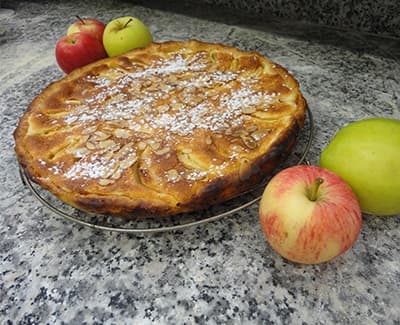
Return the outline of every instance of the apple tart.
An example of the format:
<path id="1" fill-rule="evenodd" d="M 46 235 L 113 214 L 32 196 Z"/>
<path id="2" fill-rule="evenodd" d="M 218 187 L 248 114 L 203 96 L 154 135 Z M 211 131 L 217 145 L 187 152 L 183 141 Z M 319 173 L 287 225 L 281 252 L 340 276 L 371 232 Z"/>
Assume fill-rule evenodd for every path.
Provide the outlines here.
<path id="1" fill-rule="evenodd" d="M 205 43 L 193 40 L 185 42 L 172 41 L 152 44 L 145 48 L 133 50 L 123 55 L 102 60 L 78 69 L 50 85 L 36 97 L 22 117 L 14 134 L 18 159 L 27 176 L 68 204 L 88 212 L 130 217 L 166 216 L 201 209 L 236 196 L 258 185 L 266 179 L 291 151 L 303 126 L 306 113 L 306 102 L 299 89 L 298 82 L 284 68 L 255 52 L 248 52 L 218 44 Z"/>

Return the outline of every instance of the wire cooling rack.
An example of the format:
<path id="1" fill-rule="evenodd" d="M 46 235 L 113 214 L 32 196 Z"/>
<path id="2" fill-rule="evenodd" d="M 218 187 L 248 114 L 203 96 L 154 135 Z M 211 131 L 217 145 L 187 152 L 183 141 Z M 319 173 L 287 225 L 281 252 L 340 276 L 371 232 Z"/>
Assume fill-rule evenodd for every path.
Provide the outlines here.
<path id="1" fill-rule="evenodd" d="M 129 219 L 112 216 L 93 214 L 87 213 L 65 204 L 49 192 L 42 189 L 36 184 L 29 179 L 20 166 L 20 175 L 23 183 L 32 193 L 38 201 L 51 211 L 60 216 L 78 224 L 99 230 L 110 231 L 125 233 L 151 233 L 180 230 L 187 227 L 195 226 L 215 221 L 251 206 L 260 200 L 264 189 L 269 179 L 267 179 L 260 185 L 254 189 L 226 202 L 215 205 L 203 210 L 190 213 L 186 213 L 168 217 L 156 218 L 141 218 Z M 313 138 L 314 128 L 313 116 L 311 110 L 307 106 L 307 117 L 305 125 L 300 134 L 299 140 L 292 153 L 280 169 L 294 165 L 298 165 L 308 163 L 307 156 L 309 152 Z"/>

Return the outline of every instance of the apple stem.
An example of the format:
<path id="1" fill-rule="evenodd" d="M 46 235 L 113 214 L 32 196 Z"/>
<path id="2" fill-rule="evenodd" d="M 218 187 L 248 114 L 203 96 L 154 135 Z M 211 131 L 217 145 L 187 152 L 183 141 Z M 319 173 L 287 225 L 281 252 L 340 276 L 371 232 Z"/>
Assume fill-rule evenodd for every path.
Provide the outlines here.
<path id="1" fill-rule="evenodd" d="M 134 19 L 132 18 L 130 18 L 125 24 L 123 27 L 124 28 L 126 28 L 129 23 Z"/>
<path id="2" fill-rule="evenodd" d="M 325 181 L 321 178 L 316 178 L 310 189 L 309 194 L 309 199 L 312 201 L 316 201 L 317 199 L 317 195 L 320 185 Z"/>
<path id="3" fill-rule="evenodd" d="M 85 24 L 84 20 L 79 16 L 77 14 L 75 17 L 83 24 Z"/>

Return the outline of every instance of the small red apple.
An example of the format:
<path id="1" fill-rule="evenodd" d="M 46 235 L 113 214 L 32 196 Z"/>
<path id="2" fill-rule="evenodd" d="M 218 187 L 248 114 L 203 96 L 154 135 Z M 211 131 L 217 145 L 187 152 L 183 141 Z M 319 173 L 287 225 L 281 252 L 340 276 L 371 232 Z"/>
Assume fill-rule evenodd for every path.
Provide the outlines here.
<path id="1" fill-rule="evenodd" d="M 70 35 L 77 32 L 83 32 L 88 34 L 96 38 L 101 41 L 102 41 L 104 29 L 105 29 L 105 24 L 95 19 L 82 19 L 81 17 L 77 16 L 75 17 L 79 20 L 70 25 L 67 31 L 67 35 Z"/>
<path id="2" fill-rule="evenodd" d="M 278 253 L 290 261 L 307 264 L 315 264 L 325 262 L 343 253 L 351 247 L 360 233 L 362 222 L 362 216 L 359 204 L 355 195 L 350 186 L 334 173 L 324 168 L 314 166 L 300 165 L 285 169 L 273 177 L 267 185 L 260 201 L 259 214 L 261 226 L 267 240 Z"/>
<path id="3" fill-rule="evenodd" d="M 57 62 L 62 70 L 66 73 L 68 73 L 75 69 L 96 61 L 103 58 L 107 57 L 107 55 L 101 41 L 85 33 L 78 32 L 61 38 L 57 43 L 55 53 Z"/>

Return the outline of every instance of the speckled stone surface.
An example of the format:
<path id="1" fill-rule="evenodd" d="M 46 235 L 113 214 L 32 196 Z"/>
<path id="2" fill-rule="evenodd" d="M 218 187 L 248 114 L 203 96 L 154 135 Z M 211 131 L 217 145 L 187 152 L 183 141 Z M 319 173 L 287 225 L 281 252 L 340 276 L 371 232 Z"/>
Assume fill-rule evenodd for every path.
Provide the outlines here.
<path id="1" fill-rule="evenodd" d="M 186 1 L 196 3 L 208 4 L 231 10 L 243 12 L 254 17 L 254 18 L 267 20 L 272 17 L 287 20 L 294 20 L 320 24 L 339 28 L 364 31 L 366 32 L 400 36 L 400 2 L 396 0 L 373 1 L 369 0 L 358 1 L 346 0 L 323 0 L 315 1 L 293 0 L 288 1 L 276 0 L 181 0 L 180 2 Z"/>
<path id="2" fill-rule="evenodd" d="M 20 181 L 17 163 L 14 155 L 12 134 L 20 117 L 31 101 L 45 86 L 63 76 L 55 62 L 54 47 L 57 39 L 63 35 L 75 14 L 107 21 L 129 13 L 139 17 L 150 27 L 156 41 L 191 38 L 228 44 L 247 50 L 256 50 L 289 69 L 297 78 L 314 114 L 315 136 L 308 159 L 316 164 L 320 152 L 339 129 L 350 122 L 369 117 L 378 116 L 400 119 L 399 86 L 400 82 L 399 39 L 388 39 L 307 26 L 252 23 L 242 21 L 237 17 L 201 18 L 143 7 L 120 1 L 104 1 L 101 5 L 81 2 L 8 2 L 2 3 L 15 10 L 14 15 L 0 19 L 0 140 L 0 324 L 217 324 L 400 324 L 400 216 L 382 217 L 364 215 L 362 231 L 353 248 L 341 256 L 325 264 L 313 266 L 297 265 L 284 260 L 267 245 L 258 223 L 258 208 L 257 204 L 214 222 L 173 232 L 132 235 L 98 231 L 75 224 L 54 214 L 40 204 Z"/>

